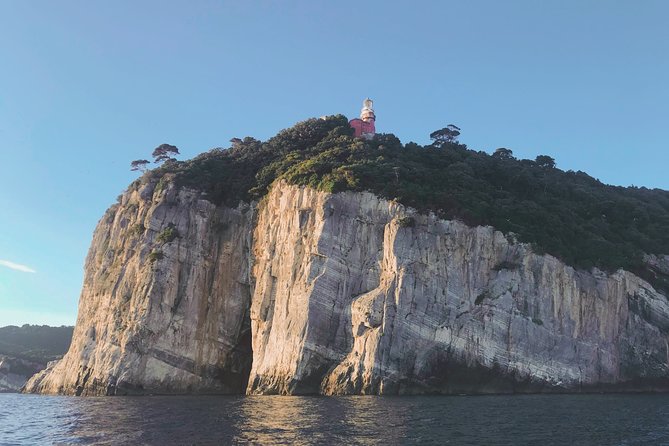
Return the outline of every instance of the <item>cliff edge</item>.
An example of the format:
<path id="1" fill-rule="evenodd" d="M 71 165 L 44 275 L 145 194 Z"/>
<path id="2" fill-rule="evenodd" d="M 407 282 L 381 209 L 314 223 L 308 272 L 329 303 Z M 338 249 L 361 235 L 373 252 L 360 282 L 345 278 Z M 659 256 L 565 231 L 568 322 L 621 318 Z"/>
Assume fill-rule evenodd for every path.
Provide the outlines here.
<path id="1" fill-rule="evenodd" d="M 108 210 L 97 226 L 87 258 L 77 321 L 71 346 L 64 358 L 33 377 L 26 385 L 26 392 L 53 393 L 73 395 L 105 395 L 159 393 L 243 393 L 251 364 L 251 338 L 249 318 L 250 294 L 249 258 L 253 210 L 243 204 L 235 208 L 219 207 L 202 198 L 199 192 L 185 188 L 177 188 L 172 182 L 151 180 L 124 193 L 118 203 Z"/>
<path id="2" fill-rule="evenodd" d="M 169 181 L 151 181 L 128 190 L 98 224 L 87 259 L 78 319 L 71 348 L 64 358 L 30 380 L 25 391 L 82 395 L 110 395 L 144 393 L 357 394 L 457 393 L 669 390 L 669 302 L 647 281 L 627 271 L 578 270 L 488 226 L 473 226 L 416 211 L 367 192 L 328 193 L 278 180 L 260 202 L 239 203 L 234 207 L 213 204 L 204 193 Z M 659 275 L 669 275 L 669 257 L 653 255 L 645 259 Z"/>

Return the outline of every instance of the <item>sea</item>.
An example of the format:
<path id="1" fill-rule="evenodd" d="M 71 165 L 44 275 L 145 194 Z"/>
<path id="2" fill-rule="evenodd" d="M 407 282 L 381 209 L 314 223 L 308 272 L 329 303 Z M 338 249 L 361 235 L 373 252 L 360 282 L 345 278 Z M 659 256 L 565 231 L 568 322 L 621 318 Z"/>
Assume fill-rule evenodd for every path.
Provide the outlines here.
<path id="1" fill-rule="evenodd" d="M 225 445 L 246 444 L 269 445 L 669 445 L 669 395 L 636 394 L 469 396 L 392 397 L 357 396 L 343 397 L 260 396 L 154 396 L 101 398 L 0 394 L 0 445 Z"/>

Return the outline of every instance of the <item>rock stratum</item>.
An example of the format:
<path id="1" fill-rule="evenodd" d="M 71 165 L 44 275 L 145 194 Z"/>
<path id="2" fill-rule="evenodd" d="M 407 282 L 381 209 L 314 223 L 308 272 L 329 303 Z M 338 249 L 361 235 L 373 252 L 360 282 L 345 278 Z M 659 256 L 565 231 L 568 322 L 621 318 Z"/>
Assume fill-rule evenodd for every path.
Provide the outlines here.
<path id="1" fill-rule="evenodd" d="M 669 300 L 644 280 L 627 271 L 577 270 L 548 255 L 541 255 L 490 227 L 470 227 L 457 221 L 442 220 L 363 192 L 327 193 L 278 181 L 260 202 L 231 208 L 212 204 L 203 193 L 162 180 L 128 190 L 99 222 L 87 259 L 78 317 L 72 344 L 64 358 L 33 377 L 26 386 L 27 392 L 90 395 L 165 393 L 336 394 L 381 394 L 618 391 L 669 390 Z M 669 275 L 669 256 L 647 256 L 647 262 L 657 274 Z"/>

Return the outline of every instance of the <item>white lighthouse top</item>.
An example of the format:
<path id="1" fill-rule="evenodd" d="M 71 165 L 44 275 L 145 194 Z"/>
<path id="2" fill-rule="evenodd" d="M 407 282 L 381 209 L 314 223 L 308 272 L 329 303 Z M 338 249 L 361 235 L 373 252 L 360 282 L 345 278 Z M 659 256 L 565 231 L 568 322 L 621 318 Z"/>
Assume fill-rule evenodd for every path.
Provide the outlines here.
<path id="1" fill-rule="evenodd" d="M 363 121 L 367 121 L 371 119 L 375 120 L 375 114 L 373 108 L 373 102 L 370 98 L 366 98 L 363 102 L 363 108 L 361 109 L 361 113 L 360 117 Z"/>

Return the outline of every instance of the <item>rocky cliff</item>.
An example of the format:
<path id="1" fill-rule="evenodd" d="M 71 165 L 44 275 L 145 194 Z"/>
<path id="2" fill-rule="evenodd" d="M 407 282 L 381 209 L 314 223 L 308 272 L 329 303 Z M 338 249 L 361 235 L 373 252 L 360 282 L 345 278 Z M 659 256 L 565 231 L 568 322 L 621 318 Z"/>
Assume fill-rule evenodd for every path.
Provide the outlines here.
<path id="1" fill-rule="evenodd" d="M 0 392 L 20 392 L 29 378 L 47 367 L 49 362 L 62 358 L 67 351 L 71 343 L 73 328 L 68 326 L 52 327 L 44 325 L 33 325 L 25 324 L 21 326 L 10 325 L 0 328 Z"/>
<path id="2" fill-rule="evenodd" d="M 30 377 L 44 368 L 44 364 L 32 361 L 5 355 L 0 355 L 0 393 L 16 392 L 20 392 L 22 388 Z"/>
<path id="3" fill-rule="evenodd" d="M 211 392 L 268 394 L 373 394 L 622 390 L 669 390 L 669 306 L 667 298 L 642 279 L 624 270 L 613 273 L 576 270 L 547 255 L 541 255 L 490 227 L 474 227 L 425 215 L 365 192 L 330 194 L 279 182 L 259 204 L 229 208 L 212 204 L 199 193 L 162 180 L 126 192 L 99 223 L 86 263 L 86 272 L 72 348 L 63 359 L 32 379 L 26 389 L 32 392 L 96 395 L 101 394 Z M 646 259 L 658 274 L 669 274 L 667 257 L 656 256 Z"/>
<path id="4" fill-rule="evenodd" d="M 84 281 L 71 348 L 63 359 L 32 378 L 25 388 L 30 392 L 96 395 L 187 392 L 238 393 L 244 390 L 251 363 L 251 337 L 248 313 L 250 304 L 249 262 L 253 211 L 247 206 L 241 205 L 235 209 L 217 207 L 192 190 L 178 189 L 168 181 L 151 181 L 122 195 L 117 205 L 112 206 L 98 224 L 86 261 Z"/>

